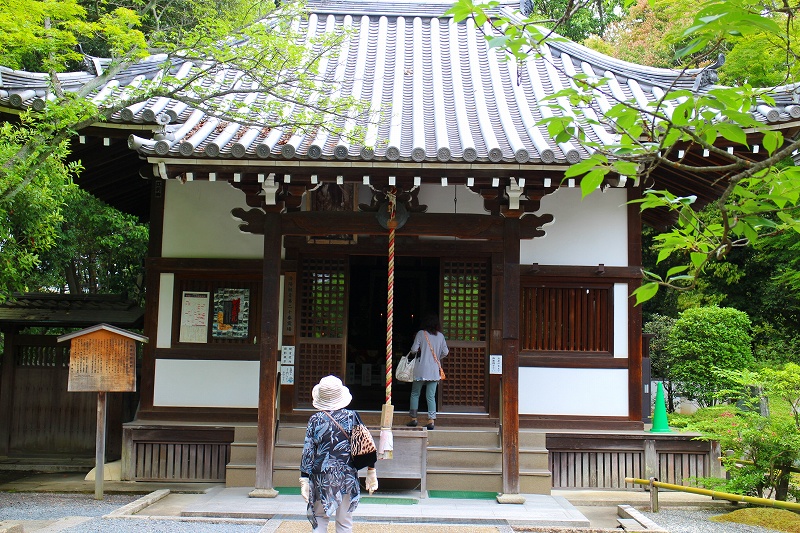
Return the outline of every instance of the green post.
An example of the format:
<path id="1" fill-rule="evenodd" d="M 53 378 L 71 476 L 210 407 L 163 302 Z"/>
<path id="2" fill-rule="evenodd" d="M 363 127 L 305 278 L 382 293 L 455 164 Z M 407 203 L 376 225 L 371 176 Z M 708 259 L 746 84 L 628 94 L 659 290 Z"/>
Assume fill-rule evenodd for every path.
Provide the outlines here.
<path id="1" fill-rule="evenodd" d="M 654 432 L 669 432 L 671 431 L 668 424 L 667 417 L 666 407 L 663 388 L 663 384 L 659 381 L 655 402 L 652 427 L 649 431 Z"/>

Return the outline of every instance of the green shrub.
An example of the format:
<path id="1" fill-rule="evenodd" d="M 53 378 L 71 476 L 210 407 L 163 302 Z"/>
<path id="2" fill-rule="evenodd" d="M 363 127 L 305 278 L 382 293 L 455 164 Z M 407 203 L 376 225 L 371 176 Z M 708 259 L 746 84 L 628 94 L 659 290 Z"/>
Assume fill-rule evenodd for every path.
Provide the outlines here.
<path id="1" fill-rule="evenodd" d="M 729 388 L 733 385 L 727 377 L 715 371 L 719 369 L 739 370 L 752 368 L 754 360 L 751 348 L 750 321 L 746 313 L 732 308 L 703 307 L 690 309 L 681 313 L 670 333 L 666 348 L 672 355 L 672 362 L 670 370 L 671 378 L 679 395 L 695 401 L 701 406 L 709 406 L 717 404 L 719 392 Z"/>
<path id="2" fill-rule="evenodd" d="M 800 365 L 788 364 L 781 368 L 765 368 L 758 371 L 729 371 L 723 373 L 732 386 L 721 393 L 737 403 L 705 408 L 688 417 L 672 417 L 670 421 L 674 426 L 701 432 L 704 440 L 717 440 L 724 453 L 723 464 L 729 474 L 729 480 L 700 479 L 700 484 L 713 489 L 738 494 L 782 500 L 798 500 L 800 493 L 796 478 L 791 477 L 791 469 L 800 459 Z M 766 402 L 770 409 L 762 409 Z M 767 403 L 761 395 L 766 395 Z"/>

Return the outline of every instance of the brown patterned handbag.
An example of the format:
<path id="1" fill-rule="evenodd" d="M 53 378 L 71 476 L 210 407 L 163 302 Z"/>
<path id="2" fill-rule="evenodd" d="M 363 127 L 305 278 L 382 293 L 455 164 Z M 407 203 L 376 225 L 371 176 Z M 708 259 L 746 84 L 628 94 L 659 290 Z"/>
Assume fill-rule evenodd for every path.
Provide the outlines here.
<path id="1" fill-rule="evenodd" d="M 375 445 L 374 440 L 368 428 L 362 423 L 355 425 L 349 435 L 328 411 L 322 411 L 331 418 L 334 423 L 349 439 L 351 451 L 349 464 L 357 470 L 369 466 L 374 465 L 377 460 L 377 449 Z"/>

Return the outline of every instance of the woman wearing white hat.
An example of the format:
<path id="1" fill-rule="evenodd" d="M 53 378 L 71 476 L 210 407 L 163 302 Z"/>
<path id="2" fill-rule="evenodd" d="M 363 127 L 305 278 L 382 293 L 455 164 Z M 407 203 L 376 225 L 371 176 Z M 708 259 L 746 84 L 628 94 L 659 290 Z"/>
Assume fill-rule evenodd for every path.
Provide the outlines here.
<path id="1" fill-rule="evenodd" d="M 312 389 L 312 405 L 321 411 L 311 416 L 308 423 L 300 467 L 301 473 L 300 482 L 302 495 L 308 504 L 307 514 L 315 533 L 326 532 L 330 518 L 335 515 L 336 533 L 348 533 L 352 531 L 352 514 L 357 506 L 360 496 L 358 472 L 350 463 L 350 447 L 349 436 L 355 426 L 362 423 L 357 412 L 345 408 L 352 400 L 351 393 L 337 376 L 326 376 Z M 367 466 L 366 487 L 371 495 L 378 488 L 377 475 L 373 464 Z"/>

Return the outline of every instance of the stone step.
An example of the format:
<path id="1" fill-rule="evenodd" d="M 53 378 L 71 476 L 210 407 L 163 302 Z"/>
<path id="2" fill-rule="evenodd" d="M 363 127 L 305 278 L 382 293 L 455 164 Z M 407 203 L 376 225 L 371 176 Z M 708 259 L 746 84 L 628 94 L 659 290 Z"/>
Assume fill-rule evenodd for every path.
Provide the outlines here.
<path id="1" fill-rule="evenodd" d="M 521 429 L 519 432 L 519 446 L 522 448 L 535 448 L 546 449 L 546 432 L 538 430 L 527 430 Z"/>
<path id="2" fill-rule="evenodd" d="M 433 490 L 495 492 L 502 492 L 502 474 L 494 471 L 433 471 L 429 470 L 427 474 L 427 490 Z M 550 494 L 552 481 L 549 471 L 520 471 L 520 492 L 527 494 Z M 227 470 L 226 487 L 253 487 L 255 483 L 255 467 L 250 465 L 230 465 Z M 299 472 L 297 468 L 275 468 L 273 472 L 273 486 L 278 487 L 293 487 L 298 484 Z"/>
<path id="3" fill-rule="evenodd" d="M 502 490 L 502 456 L 501 437 L 498 428 L 439 428 L 427 431 L 427 483 L 430 490 L 498 491 Z M 520 432 L 520 484 L 522 493 L 550 494 L 551 481 L 548 453 L 545 447 L 546 433 L 539 431 L 524 430 Z M 296 486 L 306 427 L 298 425 L 280 425 L 275 450 L 273 481 L 275 486 Z M 254 425 L 236 427 L 235 440 L 231 447 L 231 458 L 227 471 L 227 486 L 254 486 L 255 471 L 257 429 Z M 398 427 L 397 432 L 407 430 Z"/>
<path id="4" fill-rule="evenodd" d="M 229 462 L 236 464 L 255 464 L 257 455 L 257 445 L 254 443 L 233 443 L 231 446 Z M 275 448 L 275 453 L 274 460 L 275 464 L 290 464 L 299 465 L 301 459 L 303 446 L 301 442 L 300 444 L 277 444 Z"/>
<path id="5" fill-rule="evenodd" d="M 306 427 L 297 426 L 279 425 L 277 437 L 277 442 L 293 443 L 296 442 L 303 443 L 305 437 Z M 257 442 L 258 429 L 254 424 L 247 426 L 236 426 L 234 432 L 234 442 L 245 443 L 253 443 Z"/>
<path id="6" fill-rule="evenodd" d="M 427 460 L 428 468 L 450 467 L 457 468 L 473 467 L 500 470 L 502 466 L 502 450 L 498 448 L 439 447 L 429 445 L 427 450 L 428 456 Z M 521 449 L 519 455 L 519 463 L 521 469 L 545 470 L 549 468 L 549 455 L 546 449 L 533 450 Z"/>
<path id="7" fill-rule="evenodd" d="M 429 446 L 472 446 L 499 447 L 499 437 L 497 429 L 460 429 L 439 428 L 427 432 Z"/>
<path id="8" fill-rule="evenodd" d="M 443 468 L 460 469 L 500 470 L 502 463 L 502 455 L 499 449 L 473 448 L 460 447 L 456 448 L 450 447 L 429 446 L 427 452 L 427 470 Z"/>
<path id="9" fill-rule="evenodd" d="M 524 494 L 539 494 L 548 495 L 551 493 L 552 483 L 552 476 L 549 470 L 520 471 L 520 492 Z"/>
<path id="10" fill-rule="evenodd" d="M 241 426 L 236 426 L 234 429 L 234 442 L 257 442 L 257 426 L 253 425 L 243 425 Z"/>
<path id="11" fill-rule="evenodd" d="M 486 492 L 502 492 L 502 473 L 494 471 L 482 471 L 476 470 L 468 471 L 428 470 L 427 475 L 427 490 L 456 490 Z M 520 493 L 550 495 L 552 480 L 550 472 L 546 470 L 520 471 Z"/>

